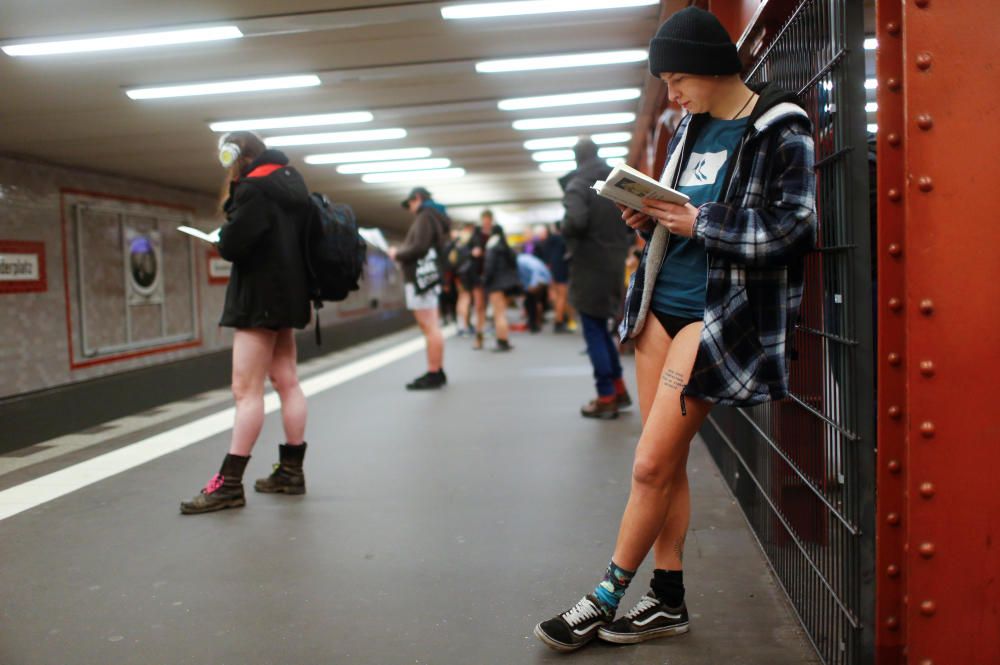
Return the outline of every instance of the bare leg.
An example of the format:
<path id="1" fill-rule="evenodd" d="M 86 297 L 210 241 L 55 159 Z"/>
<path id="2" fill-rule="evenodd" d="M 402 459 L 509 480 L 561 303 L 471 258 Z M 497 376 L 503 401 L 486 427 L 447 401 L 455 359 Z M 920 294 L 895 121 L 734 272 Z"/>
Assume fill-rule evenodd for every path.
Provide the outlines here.
<path id="1" fill-rule="evenodd" d="M 486 298 L 484 289 L 481 287 L 475 287 L 472 292 L 476 319 L 476 332 L 481 334 L 485 331 L 486 313 Z"/>
<path id="2" fill-rule="evenodd" d="M 493 310 L 493 315 L 496 334 L 498 340 L 509 340 L 509 325 L 506 314 L 507 306 L 506 295 L 502 292 L 499 291 L 490 293 L 489 300 Z"/>
<path id="3" fill-rule="evenodd" d="M 235 420 L 229 452 L 234 455 L 249 456 L 258 437 L 264 421 L 264 381 L 270 367 L 278 332 L 264 329 L 239 329 L 234 332 L 232 390 L 236 404 Z"/>
<path id="4" fill-rule="evenodd" d="M 437 372 L 443 368 L 444 342 L 442 331 L 440 327 L 437 309 L 414 310 L 415 317 L 425 337 L 427 344 L 427 360 L 429 372 Z"/>
<path id="5" fill-rule="evenodd" d="M 622 520 L 613 560 L 624 569 L 636 570 L 663 532 L 667 531 L 665 550 L 674 550 L 675 557 L 656 562 L 671 569 L 680 569 L 679 553 L 687 526 L 689 506 L 685 469 L 690 443 L 710 410 L 711 404 L 692 398 L 687 399 L 687 417 L 680 414 L 680 392 L 690 375 L 700 339 L 701 322 L 685 327 L 669 345 L 654 399 L 646 411 L 644 427 L 635 456 L 631 494 Z M 640 382 L 640 410 L 651 383 L 647 374 Z M 674 503 L 678 508 L 671 529 L 664 529 Z"/>
<path id="6" fill-rule="evenodd" d="M 307 415 L 307 403 L 297 378 L 297 349 L 293 330 L 288 328 L 279 331 L 270 368 L 270 382 L 280 396 L 283 426 L 287 443 L 291 445 L 303 444 Z"/>
<path id="7" fill-rule="evenodd" d="M 458 298 L 456 306 L 457 320 L 458 325 L 461 330 L 467 329 L 470 324 L 470 315 L 471 293 L 462 286 L 460 282 L 457 284 L 458 292 Z"/>

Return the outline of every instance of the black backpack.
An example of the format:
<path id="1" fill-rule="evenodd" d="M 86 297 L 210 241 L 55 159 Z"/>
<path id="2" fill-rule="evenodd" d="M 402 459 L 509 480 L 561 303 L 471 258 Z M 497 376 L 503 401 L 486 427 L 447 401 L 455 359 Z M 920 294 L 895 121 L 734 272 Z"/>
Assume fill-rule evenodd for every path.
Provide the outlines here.
<path id="1" fill-rule="evenodd" d="M 316 313 L 316 340 L 320 344 L 320 336 L 318 311 L 322 306 L 323 301 L 341 301 L 347 298 L 349 293 L 358 289 L 366 259 L 367 244 L 359 233 L 355 214 L 348 204 L 331 202 L 324 194 L 312 193 L 310 197 L 313 211 L 308 228 L 308 240 L 306 246 L 306 259 L 310 280 L 310 294 Z"/>

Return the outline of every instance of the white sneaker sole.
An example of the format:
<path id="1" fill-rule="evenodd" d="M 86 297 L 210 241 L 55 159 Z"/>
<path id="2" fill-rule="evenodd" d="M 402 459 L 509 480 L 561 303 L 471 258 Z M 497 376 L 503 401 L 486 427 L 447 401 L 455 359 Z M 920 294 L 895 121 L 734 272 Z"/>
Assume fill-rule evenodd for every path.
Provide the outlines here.
<path id="1" fill-rule="evenodd" d="M 636 634 L 632 633 L 625 634 L 612 632 L 602 628 L 598 630 L 598 638 L 604 641 L 619 644 L 634 644 L 657 638 L 672 636 L 687 633 L 689 630 L 689 623 L 680 625 L 665 627 Z"/>
<path id="2" fill-rule="evenodd" d="M 563 653 L 573 652 L 583 647 L 590 641 L 575 645 L 568 645 L 557 641 L 548 636 L 541 628 L 540 622 L 534 629 L 534 635 L 548 647 L 556 651 Z"/>

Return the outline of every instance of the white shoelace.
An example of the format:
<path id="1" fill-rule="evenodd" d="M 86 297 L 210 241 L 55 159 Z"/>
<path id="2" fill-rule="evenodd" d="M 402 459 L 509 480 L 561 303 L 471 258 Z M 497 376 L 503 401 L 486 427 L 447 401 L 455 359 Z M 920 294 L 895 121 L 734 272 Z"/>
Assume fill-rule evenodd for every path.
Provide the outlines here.
<path id="1" fill-rule="evenodd" d="M 626 615 L 626 618 L 630 619 L 630 620 L 635 618 L 647 610 L 656 606 L 659 602 L 658 600 L 646 594 Z"/>
<path id="2" fill-rule="evenodd" d="M 584 597 L 574 607 L 563 614 L 562 616 L 569 626 L 573 627 L 588 619 L 595 618 L 600 614 L 600 610 L 588 598 Z"/>

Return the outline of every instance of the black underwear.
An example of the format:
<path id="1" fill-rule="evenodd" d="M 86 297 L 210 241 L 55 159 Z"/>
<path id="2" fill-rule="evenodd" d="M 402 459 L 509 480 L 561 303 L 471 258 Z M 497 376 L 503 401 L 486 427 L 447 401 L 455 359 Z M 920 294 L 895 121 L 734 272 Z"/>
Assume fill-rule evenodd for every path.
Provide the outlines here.
<path id="1" fill-rule="evenodd" d="M 650 310 L 663 327 L 672 340 L 682 329 L 688 325 L 703 321 L 699 318 L 691 318 L 671 316 Z"/>

